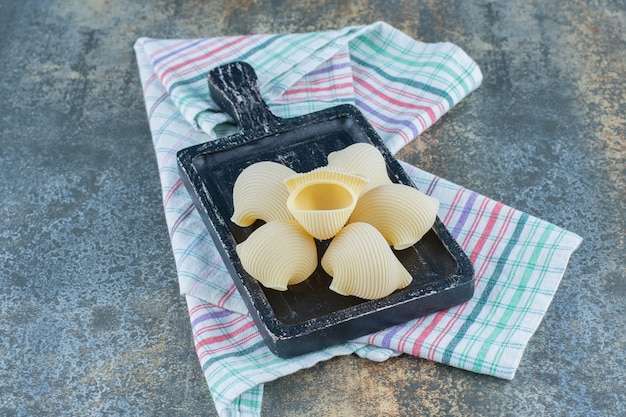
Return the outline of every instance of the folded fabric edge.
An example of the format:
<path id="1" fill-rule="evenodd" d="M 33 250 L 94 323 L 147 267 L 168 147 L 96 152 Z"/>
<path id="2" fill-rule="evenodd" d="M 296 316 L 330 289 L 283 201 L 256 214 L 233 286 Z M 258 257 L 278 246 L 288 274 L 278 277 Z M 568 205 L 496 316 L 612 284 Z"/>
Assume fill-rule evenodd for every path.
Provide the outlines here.
<path id="1" fill-rule="evenodd" d="M 307 39 L 313 35 L 311 48 L 296 60 L 287 64 L 281 64 L 280 72 L 269 79 L 263 68 L 259 68 L 259 76 L 266 99 L 271 102 L 282 94 L 312 68 L 307 68 L 328 58 L 355 39 L 372 32 L 380 33 L 383 37 L 394 38 L 401 44 L 423 47 L 443 48 L 450 58 L 447 62 L 455 73 L 456 81 L 450 81 L 446 88 L 452 99 L 440 112 L 444 113 L 459 102 L 465 96 L 476 89 L 482 81 L 482 74 L 477 65 L 461 47 L 447 42 L 425 43 L 415 39 L 384 21 L 378 21 L 365 25 L 348 26 L 338 29 L 315 32 L 272 35 L 264 34 L 256 34 L 190 39 L 162 39 L 147 37 L 139 37 L 135 43 L 135 49 L 142 48 L 147 60 L 153 67 L 154 76 L 159 77 L 160 70 L 153 65 L 153 59 L 160 61 L 159 65 L 163 65 L 162 59 L 166 56 L 170 59 L 173 52 L 163 46 L 161 52 L 154 46 L 145 45 L 146 42 L 168 42 L 173 50 L 178 43 L 193 44 L 211 39 L 253 38 L 257 36 L 267 36 L 284 39 L 301 36 Z M 204 111 L 199 108 L 200 103 L 190 104 L 186 98 L 183 104 L 176 98 L 176 106 L 181 114 L 197 129 L 203 130 L 211 136 L 212 125 L 207 128 L 206 123 L 198 123 L 199 114 L 218 110 L 212 108 L 208 99 L 203 100 Z M 408 142 L 422 131 L 418 128 L 408 132 L 401 142 L 388 144 L 393 154 Z M 172 78 L 173 73 L 168 73 L 167 79 L 171 86 L 164 85 L 169 93 L 173 85 L 181 88 L 181 82 L 186 83 L 183 78 Z M 244 50 L 243 55 L 254 61 L 259 51 L 252 55 Z M 216 65 L 222 60 L 228 58 L 220 56 L 216 60 Z M 233 59 L 240 59 L 240 55 L 232 53 Z M 188 52 L 187 44 L 179 48 Z M 266 71 L 275 71 L 272 67 Z M 288 45 L 292 41 L 286 41 Z"/>
<path id="2" fill-rule="evenodd" d="M 524 225 L 540 225 L 545 230 L 551 230 L 552 242 L 550 246 L 559 252 L 544 260 L 540 270 L 553 271 L 543 281 L 542 290 L 544 297 L 533 313 L 525 319 L 525 331 L 518 334 L 518 338 L 509 344 L 502 344 L 500 348 L 502 356 L 494 362 L 483 359 L 473 362 L 468 360 L 467 356 L 454 353 L 455 349 L 446 348 L 447 355 L 438 358 L 438 353 L 433 356 L 427 358 L 476 373 L 481 373 L 508 380 L 513 379 L 515 373 L 530 339 L 535 333 L 544 317 L 558 290 L 559 285 L 565 274 L 570 258 L 581 243 L 583 239 L 577 234 L 534 216 L 522 212 L 511 207 L 502 205 L 503 210 L 514 210 L 525 217 Z M 415 181 L 421 181 L 421 185 L 432 183 L 431 174 L 409 164 L 402 162 L 403 167 Z M 437 179 L 437 184 L 444 188 L 459 187 L 455 184 L 445 179 Z M 476 198 L 488 199 L 488 197 L 481 196 Z M 427 350 L 431 352 L 432 346 Z"/>
<path id="3" fill-rule="evenodd" d="M 187 295 L 185 297 L 192 327 L 192 336 L 197 356 L 216 407 L 220 413 L 237 412 L 242 407 L 249 413 L 250 400 L 241 401 L 242 398 L 256 398 L 251 409 L 260 409 L 263 384 L 311 367 L 337 356 L 346 356 L 354 353 L 363 358 L 380 362 L 400 354 L 391 350 L 351 341 L 294 358 L 286 359 L 275 356 L 264 344 L 259 334 L 247 334 L 251 331 L 247 329 L 244 341 L 228 345 L 230 339 L 226 336 L 232 331 L 240 331 L 253 325 L 250 315 L 228 314 L 221 309 L 205 303 L 200 299 Z M 221 317 L 228 317 L 221 322 Z"/>
<path id="4" fill-rule="evenodd" d="M 535 335 L 538 328 L 545 319 L 550 307 L 552 304 L 556 295 L 555 291 L 555 295 L 546 309 L 546 312 L 538 323 L 526 344 L 526 346 L 523 350 L 519 351 L 519 354 L 515 356 L 513 361 L 511 361 L 511 368 L 514 370 L 509 374 L 498 375 L 499 378 L 507 380 L 513 380 L 519 369 L 520 365 L 528 347 L 528 345 Z M 564 240 L 570 243 L 570 250 L 568 255 L 562 258 L 564 272 L 573 254 L 583 241 L 582 237 L 572 232 L 568 231 L 565 239 Z M 557 288 L 559 287 L 564 275 L 563 273 L 556 284 Z"/>

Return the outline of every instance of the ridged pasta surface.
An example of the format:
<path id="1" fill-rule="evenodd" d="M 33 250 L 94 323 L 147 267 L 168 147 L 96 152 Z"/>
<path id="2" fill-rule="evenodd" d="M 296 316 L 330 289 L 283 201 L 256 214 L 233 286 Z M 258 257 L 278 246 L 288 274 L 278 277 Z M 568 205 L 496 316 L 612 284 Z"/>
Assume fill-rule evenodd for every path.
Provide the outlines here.
<path id="1" fill-rule="evenodd" d="M 369 179 L 369 183 L 364 187 L 362 194 L 373 188 L 380 185 L 391 183 L 387 173 L 386 163 L 384 157 L 375 146 L 367 143 L 355 143 L 341 150 L 333 152 L 328 155 L 328 165 L 338 167 L 350 172 L 353 172 L 364 176 Z"/>
<path id="2" fill-rule="evenodd" d="M 330 244 L 321 260 L 322 267 L 333 279 L 329 288 L 342 295 L 351 295 L 366 299 L 377 299 L 382 298 L 410 284 L 412 277 L 396 257 L 383 236 L 372 226 L 366 223 L 352 223 L 343 228 L 335 237 Z"/>
<path id="3" fill-rule="evenodd" d="M 410 247 L 420 240 L 423 236 L 434 224 L 439 206 L 439 201 L 410 186 L 399 184 L 385 184 L 372 189 L 360 197 L 349 221 L 350 223 L 357 222 L 365 222 L 374 226 L 394 249 L 400 250 Z"/>
<path id="4" fill-rule="evenodd" d="M 236 224 L 243 227 L 251 226 L 258 218 L 267 222 L 277 220 L 294 219 L 287 207 L 286 203 L 290 193 L 282 181 L 295 174 L 293 170 L 281 164 L 270 161 L 263 161 L 251 165 L 244 169 L 237 178 L 233 190 L 233 196 L 234 212 L 230 220 Z"/>
<path id="5" fill-rule="evenodd" d="M 288 290 L 286 286 L 299 283 L 307 279 L 315 270 L 318 264 L 317 249 L 313 238 L 294 220 L 277 220 L 266 223 L 253 232 L 245 241 L 236 246 L 236 250 L 244 269 L 253 277 L 266 287 L 282 291 Z"/>
<path id="6" fill-rule="evenodd" d="M 362 176 L 350 173 L 335 167 L 322 167 L 309 172 L 288 177 L 284 182 L 290 192 L 287 202 L 288 209 L 295 219 L 314 237 L 321 240 L 332 238 L 347 222 L 355 206 L 362 189 L 369 181 Z"/>

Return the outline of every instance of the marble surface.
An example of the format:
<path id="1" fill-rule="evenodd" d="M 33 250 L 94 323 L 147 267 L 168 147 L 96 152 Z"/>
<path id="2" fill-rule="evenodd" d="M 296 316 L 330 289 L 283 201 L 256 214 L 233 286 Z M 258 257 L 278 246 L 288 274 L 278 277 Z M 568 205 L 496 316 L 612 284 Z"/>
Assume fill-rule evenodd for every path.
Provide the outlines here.
<path id="1" fill-rule="evenodd" d="M 448 41 L 460 46 L 477 61 L 484 74 L 484 84 L 396 157 L 582 235 L 584 242 L 574 254 L 551 307 L 529 345 L 514 381 L 504 381 L 405 356 L 377 364 L 352 356 L 337 358 L 265 385 L 264 416 L 603 416 L 626 416 L 626 252 L 625 248 L 626 62 L 626 4 L 612 1 L 436 1 L 382 0 L 281 2 L 268 0 L 164 1 L 89 0 L 85 1 L 0 0 L 0 211 L 0 416 L 70 415 L 75 416 L 216 416 L 215 410 L 195 354 L 185 303 L 179 295 L 174 263 L 162 210 L 158 175 L 132 46 L 137 37 L 188 38 L 250 33 L 286 33 L 329 29 L 383 20 L 424 42 Z"/>

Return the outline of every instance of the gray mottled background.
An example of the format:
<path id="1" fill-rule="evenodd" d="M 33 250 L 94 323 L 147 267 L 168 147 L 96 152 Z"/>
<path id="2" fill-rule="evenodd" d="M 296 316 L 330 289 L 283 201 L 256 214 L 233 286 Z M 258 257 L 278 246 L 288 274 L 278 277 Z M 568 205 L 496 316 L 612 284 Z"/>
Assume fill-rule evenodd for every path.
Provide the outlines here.
<path id="1" fill-rule="evenodd" d="M 194 351 L 185 303 L 178 293 L 176 274 L 161 205 L 160 187 L 132 45 L 137 37 L 187 38 L 254 33 L 282 33 L 332 29 L 382 20 L 425 42 L 449 41 L 459 45 L 478 62 L 484 74 L 484 84 L 397 156 L 434 173 L 580 234 L 586 240 L 574 254 L 548 314 L 530 343 L 514 381 L 508 382 L 405 356 L 379 364 L 352 357 L 337 358 L 266 385 L 263 414 L 267 416 L 415 416 L 419 415 L 558 416 L 626 416 L 625 156 L 626 152 L 626 6 L 623 1 L 417 1 L 381 0 L 294 2 L 241 0 L 213 1 L 0 0 L 0 416 L 70 415 L 75 416 L 216 416 L 213 404 Z"/>

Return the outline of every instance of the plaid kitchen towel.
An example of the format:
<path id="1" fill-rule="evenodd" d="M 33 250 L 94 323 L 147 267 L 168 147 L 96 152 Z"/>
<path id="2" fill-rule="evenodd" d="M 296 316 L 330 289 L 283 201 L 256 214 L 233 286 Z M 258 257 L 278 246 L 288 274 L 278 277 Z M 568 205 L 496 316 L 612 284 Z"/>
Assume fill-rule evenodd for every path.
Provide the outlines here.
<path id="1" fill-rule="evenodd" d="M 215 66 L 238 60 L 249 62 L 257 72 L 263 96 L 276 115 L 290 118 L 346 102 L 358 106 L 392 152 L 397 152 L 481 84 L 482 75 L 474 61 L 455 45 L 444 43 L 429 44 L 418 42 L 383 22 L 333 31 L 282 35 L 254 35 L 184 40 L 137 39 L 135 49 L 162 186 L 163 202 L 182 293 L 186 296 L 197 355 L 219 414 L 223 416 L 260 415 L 263 383 L 314 365 L 333 356 L 353 353 L 380 362 L 403 352 L 498 378 L 512 379 L 527 344 L 542 319 L 558 287 L 571 254 L 582 241 L 579 236 L 407 164 L 403 165 L 419 189 L 440 199 L 439 216 L 469 256 L 477 272 L 474 298 L 461 305 L 336 346 L 289 360 L 273 356 L 263 342 L 179 176 L 176 161 L 176 151 L 237 131 L 230 119 L 209 97 L 206 73 Z"/>

